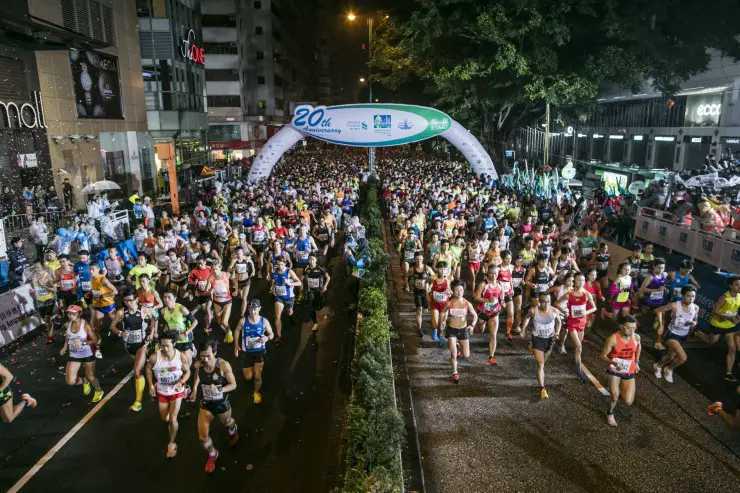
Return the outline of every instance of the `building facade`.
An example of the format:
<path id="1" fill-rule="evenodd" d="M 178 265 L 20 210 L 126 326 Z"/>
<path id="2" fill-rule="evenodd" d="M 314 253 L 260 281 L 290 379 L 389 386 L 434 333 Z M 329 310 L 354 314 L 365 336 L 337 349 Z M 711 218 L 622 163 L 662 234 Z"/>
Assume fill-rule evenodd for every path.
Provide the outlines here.
<path id="1" fill-rule="evenodd" d="M 209 55 L 203 44 L 201 9 L 201 0 L 136 0 L 136 13 L 138 17 L 138 37 L 141 49 L 141 64 L 140 69 L 143 79 L 148 128 L 157 145 L 156 165 L 160 173 L 166 173 L 166 163 L 173 159 L 180 168 L 207 163 L 209 158 L 207 133 L 208 127 L 206 92 L 205 65 Z"/>
<path id="2" fill-rule="evenodd" d="M 81 192 L 85 184 L 105 179 L 118 183 L 122 190 L 120 195 L 151 190 L 154 184 L 152 168 L 154 153 L 153 143 L 147 133 L 134 3 L 109 0 L 9 0 L 1 5 L 4 47 L 2 53 L 5 73 L 14 80 L 4 87 L 3 98 L 22 102 L 18 128 L 3 132 L 6 150 L 3 165 L 13 168 L 8 176 L 21 186 L 55 184 L 61 197 L 61 183 L 67 178 L 75 188 L 75 205 L 82 208 L 87 197 Z M 12 119 L 5 118 L 6 128 L 15 126 Z"/>

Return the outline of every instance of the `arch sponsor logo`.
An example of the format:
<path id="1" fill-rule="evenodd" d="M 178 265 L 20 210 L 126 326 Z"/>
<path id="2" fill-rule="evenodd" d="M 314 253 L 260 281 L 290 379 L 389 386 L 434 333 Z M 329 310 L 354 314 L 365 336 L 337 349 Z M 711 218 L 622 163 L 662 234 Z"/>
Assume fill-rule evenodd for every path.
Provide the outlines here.
<path id="1" fill-rule="evenodd" d="M 436 109 L 411 105 L 391 104 L 357 104 L 326 107 L 305 105 L 298 106 L 290 126 L 303 133 L 325 141 L 341 145 L 382 147 L 400 145 L 424 140 L 441 134 L 450 129 L 453 122 L 448 115 Z"/>

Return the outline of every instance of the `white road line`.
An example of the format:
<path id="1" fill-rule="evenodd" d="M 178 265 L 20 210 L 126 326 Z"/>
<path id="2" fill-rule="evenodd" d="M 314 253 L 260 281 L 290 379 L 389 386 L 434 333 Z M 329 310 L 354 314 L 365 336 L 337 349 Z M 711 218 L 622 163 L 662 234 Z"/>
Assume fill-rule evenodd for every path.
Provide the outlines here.
<path id="1" fill-rule="evenodd" d="M 34 475 L 58 452 L 59 452 L 64 445 L 89 421 L 130 379 L 134 375 L 132 370 L 99 402 L 52 448 L 11 488 L 8 491 L 8 493 L 16 493 L 31 480 Z"/>
<path id="2" fill-rule="evenodd" d="M 602 395 L 609 396 L 609 391 L 603 387 L 603 386 L 583 363 L 581 365 L 581 369 L 591 382 Z"/>

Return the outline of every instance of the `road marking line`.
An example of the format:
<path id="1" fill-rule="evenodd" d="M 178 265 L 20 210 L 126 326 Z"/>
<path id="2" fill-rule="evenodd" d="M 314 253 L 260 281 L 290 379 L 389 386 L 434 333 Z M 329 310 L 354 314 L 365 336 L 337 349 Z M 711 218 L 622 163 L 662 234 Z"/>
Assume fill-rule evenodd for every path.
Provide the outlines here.
<path id="1" fill-rule="evenodd" d="M 131 371 L 92 409 L 52 448 L 11 488 L 8 491 L 8 493 L 16 493 L 31 480 L 34 475 L 49 461 L 57 454 L 61 449 L 104 405 L 128 382 L 133 375 L 133 371 Z"/>
<path id="2" fill-rule="evenodd" d="M 603 386 L 583 363 L 581 365 L 581 369 L 591 382 L 602 395 L 609 396 L 609 391 L 603 387 Z"/>

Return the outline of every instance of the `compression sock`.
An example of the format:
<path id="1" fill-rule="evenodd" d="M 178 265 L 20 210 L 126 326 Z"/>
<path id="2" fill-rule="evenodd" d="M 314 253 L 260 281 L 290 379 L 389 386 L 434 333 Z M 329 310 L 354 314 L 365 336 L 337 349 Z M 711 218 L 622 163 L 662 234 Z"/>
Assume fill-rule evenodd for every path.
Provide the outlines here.
<path id="1" fill-rule="evenodd" d="M 143 397 L 143 395 L 145 388 L 145 378 L 143 377 L 137 377 L 139 378 L 135 378 L 135 386 L 136 402 L 141 402 Z"/>

